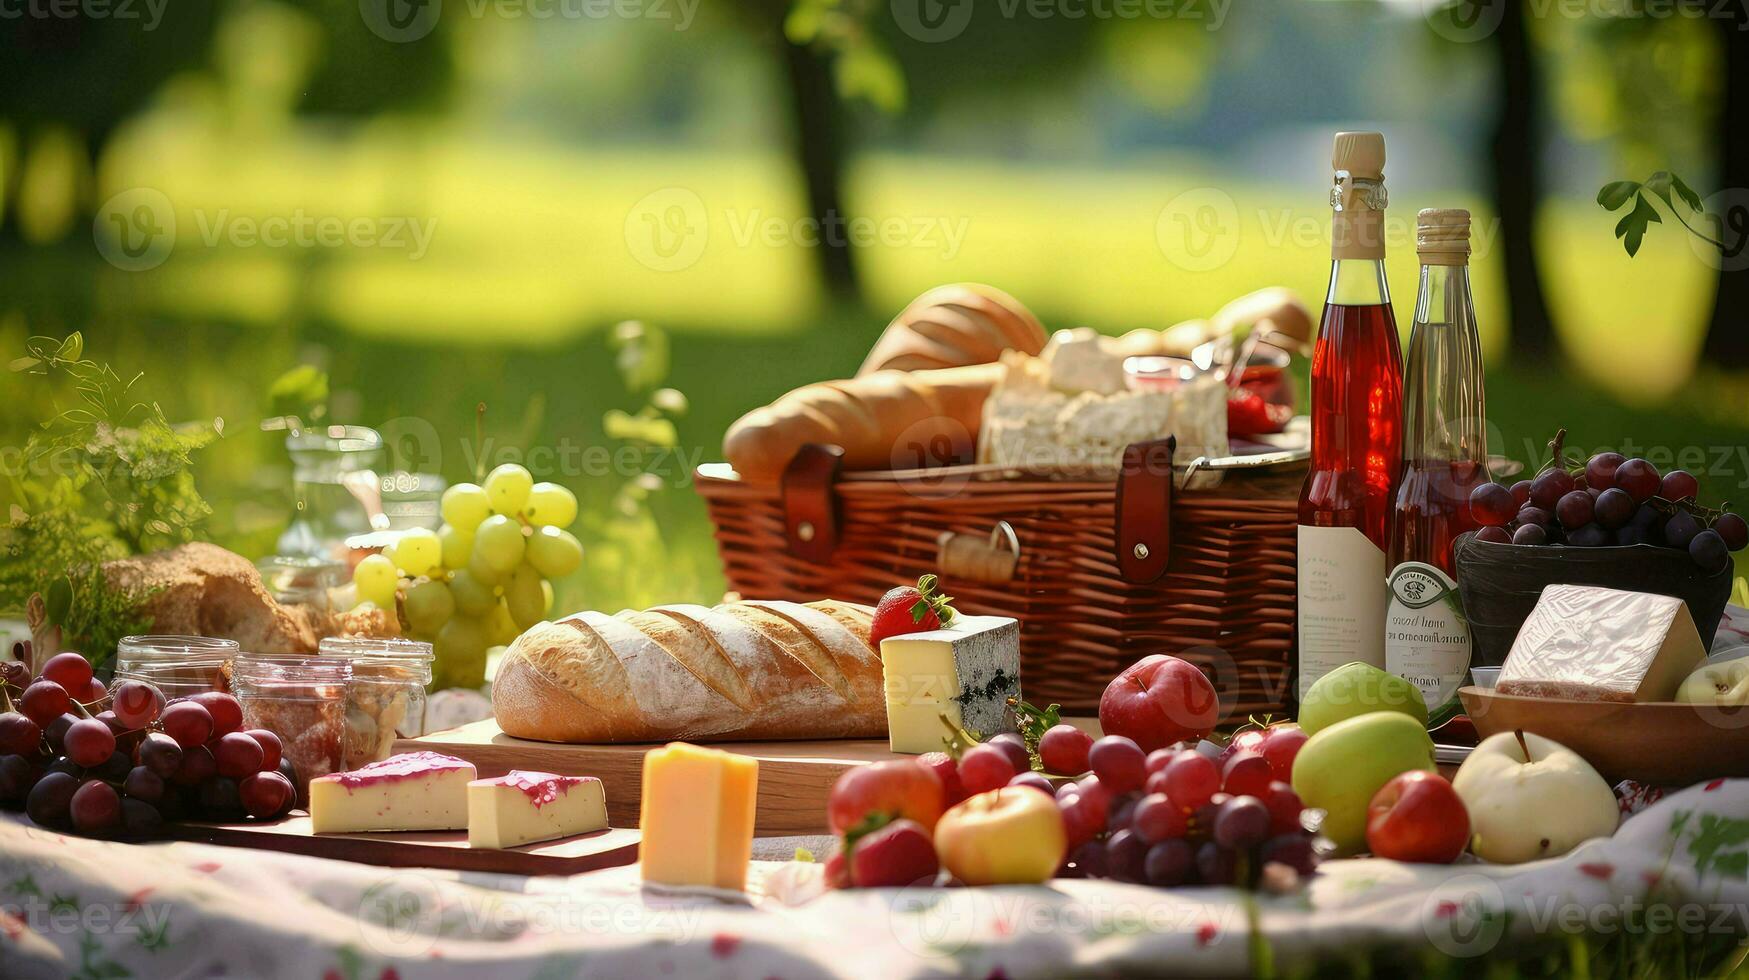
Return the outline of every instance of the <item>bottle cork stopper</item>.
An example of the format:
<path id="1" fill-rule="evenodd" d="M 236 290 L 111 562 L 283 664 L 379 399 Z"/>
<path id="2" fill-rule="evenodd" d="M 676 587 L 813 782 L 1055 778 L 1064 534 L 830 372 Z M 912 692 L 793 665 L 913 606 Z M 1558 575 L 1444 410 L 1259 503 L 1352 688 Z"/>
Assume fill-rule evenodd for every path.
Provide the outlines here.
<path id="1" fill-rule="evenodd" d="M 1423 209 L 1417 214 L 1417 250 L 1423 264 L 1465 265 L 1470 252 L 1470 213 L 1463 209 Z"/>
<path id="2" fill-rule="evenodd" d="M 1335 135 L 1332 161 L 1333 169 L 1347 172 L 1355 177 L 1381 180 L 1386 159 L 1385 141 L 1381 132 L 1340 132 Z"/>

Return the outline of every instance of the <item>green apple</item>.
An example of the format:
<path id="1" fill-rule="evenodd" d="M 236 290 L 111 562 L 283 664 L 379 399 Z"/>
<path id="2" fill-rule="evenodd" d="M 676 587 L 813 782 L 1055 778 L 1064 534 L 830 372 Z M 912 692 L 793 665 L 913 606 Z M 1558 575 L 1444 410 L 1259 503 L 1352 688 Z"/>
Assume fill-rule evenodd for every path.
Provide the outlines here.
<path id="1" fill-rule="evenodd" d="M 1423 694 L 1417 686 L 1401 677 L 1364 662 L 1351 662 L 1326 673 L 1313 683 L 1302 700 L 1298 720 L 1303 730 L 1312 735 L 1340 721 L 1381 710 L 1401 712 L 1425 726 L 1429 715 Z"/>
<path id="2" fill-rule="evenodd" d="M 1324 809 L 1327 813 L 1322 832 L 1337 846 L 1339 854 L 1352 854 L 1364 849 L 1369 803 L 1380 788 L 1393 777 L 1410 770 L 1437 772 L 1433 743 L 1422 721 L 1398 711 L 1376 711 L 1336 722 L 1312 735 L 1301 747 L 1292 767 L 1292 787 L 1306 806 Z"/>
<path id="3" fill-rule="evenodd" d="M 1464 761 L 1451 783 L 1469 811 L 1473 829 L 1472 852 L 1487 862 L 1510 864 L 1563 855 L 1585 840 L 1613 835 L 1619 822 L 1618 802 L 1608 783 L 1582 757 L 1551 739 L 1523 732 L 1500 732 L 1482 741 Z"/>
<path id="4" fill-rule="evenodd" d="M 1734 706 L 1749 705 L 1749 656 L 1705 664 L 1687 677 L 1678 688 L 1674 699 L 1679 702 L 1718 706 Z"/>

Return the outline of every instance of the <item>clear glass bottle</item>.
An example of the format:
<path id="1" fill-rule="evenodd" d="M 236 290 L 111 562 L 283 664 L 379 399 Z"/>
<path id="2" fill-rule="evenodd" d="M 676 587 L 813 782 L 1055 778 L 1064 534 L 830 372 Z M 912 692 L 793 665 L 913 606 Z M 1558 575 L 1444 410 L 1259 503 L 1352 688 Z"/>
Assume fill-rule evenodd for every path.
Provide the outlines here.
<path id="1" fill-rule="evenodd" d="M 324 657 L 344 658 L 352 668 L 347 692 L 342 765 L 347 772 L 388 757 L 396 738 L 413 738 L 424 734 L 426 687 L 432 680 L 433 651 L 430 643 L 404 639 L 384 639 L 330 637 L 320 641 L 319 652 Z"/>
<path id="2" fill-rule="evenodd" d="M 1336 135 L 1333 156 L 1332 273 L 1311 368 L 1311 460 L 1299 501 L 1297 571 L 1297 625 L 1299 697 L 1326 671 L 1355 660 L 1384 667 L 1384 594 L 1391 521 L 1402 457 L 1402 358 L 1384 270 L 1385 148 L 1381 133 L 1344 133 Z"/>
<path id="3" fill-rule="evenodd" d="M 345 539 L 373 530 L 372 516 L 361 495 L 368 497 L 379 491 L 376 471 L 382 467 L 384 456 L 383 438 L 377 431 L 363 426 L 335 425 L 309 430 L 295 430 L 287 435 L 285 445 L 293 467 L 294 510 L 291 521 L 276 544 L 279 555 L 342 558 L 346 556 Z M 380 514 L 380 495 L 374 504 Z"/>
<path id="4" fill-rule="evenodd" d="M 1405 370 L 1406 402 L 1403 474 L 1394 509 L 1386 634 L 1386 668 L 1418 685 L 1434 713 L 1454 699 L 1470 666 L 1470 637 L 1456 585 L 1453 544 L 1459 535 L 1476 527 L 1469 506 L 1470 493 L 1479 482 L 1488 479 L 1483 364 L 1468 276 L 1470 215 L 1461 209 L 1428 209 L 1417 214 L 1417 248 L 1421 261 L 1418 296 Z"/>
<path id="5" fill-rule="evenodd" d="M 230 691 L 233 661 L 239 654 L 239 643 L 229 639 L 187 635 L 137 635 L 121 638 L 117 647 L 114 676 L 116 680 L 133 679 L 152 683 L 169 699 L 212 691 Z"/>

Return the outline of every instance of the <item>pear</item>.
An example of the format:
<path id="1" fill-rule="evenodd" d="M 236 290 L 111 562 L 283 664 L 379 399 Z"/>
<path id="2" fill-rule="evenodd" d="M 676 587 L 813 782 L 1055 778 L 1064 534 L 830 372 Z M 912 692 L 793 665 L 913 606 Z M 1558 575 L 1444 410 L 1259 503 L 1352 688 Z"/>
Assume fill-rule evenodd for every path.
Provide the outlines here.
<path id="1" fill-rule="evenodd" d="M 1364 850 L 1369 804 L 1382 786 L 1400 773 L 1412 770 L 1437 772 L 1433 743 L 1422 722 L 1398 711 L 1377 711 L 1336 722 L 1311 736 L 1301 747 L 1292 767 L 1292 787 L 1306 806 L 1324 809 L 1327 814 L 1322 831 L 1344 855 Z"/>
<path id="2" fill-rule="evenodd" d="M 1749 705 L 1749 656 L 1705 664 L 1688 676 L 1679 686 L 1675 696 L 1677 702 L 1714 706 L 1738 706 Z"/>
<path id="3" fill-rule="evenodd" d="M 1352 662 L 1328 672 L 1313 683 L 1302 700 L 1298 717 L 1301 728 L 1311 735 L 1340 721 L 1380 710 L 1400 712 L 1426 725 L 1429 715 L 1423 694 L 1417 686 L 1401 677 L 1364 662 Z"/>

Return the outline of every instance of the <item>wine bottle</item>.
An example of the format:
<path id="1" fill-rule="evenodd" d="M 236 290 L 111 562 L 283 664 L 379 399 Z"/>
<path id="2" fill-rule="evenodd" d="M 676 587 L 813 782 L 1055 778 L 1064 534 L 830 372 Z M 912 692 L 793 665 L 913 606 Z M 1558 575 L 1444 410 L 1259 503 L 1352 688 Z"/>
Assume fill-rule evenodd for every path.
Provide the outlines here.
<path id="1" fill-rule="evenodd" d="M 1345 132 L 1335 136 L 1333 160 L 1331 277 L 1311 368 L 1311 460 L 1298 503 L 1297 622 L 1299 696 L 1329 669 L 1357 660 L 1384 668 L 1385 585 L 1391 521 L 1402 458 L 1402 358 L 1384 270 L 1385 144 L 1381 133 Z"/>
<path id="2" fill-rule="evenodd" d="M 1421 261 L 1418 294 L 1406 360 L 1404 463 L 1394 511 L 1386 621 L 1386 669 L 1418 685 L 1435 715 L 1455 698 L 1469 671 L 1471 642 L 1456 583 L 1453 544 L 1458 535 L 1475 528 L 1468 501 L 1473 487 L 1488 478 L 1482 358 L 1468 276 L 1470 217 L 1466 210 L 1428 209 L 1417 214 L 1417 249 Z"/>

